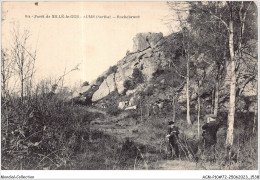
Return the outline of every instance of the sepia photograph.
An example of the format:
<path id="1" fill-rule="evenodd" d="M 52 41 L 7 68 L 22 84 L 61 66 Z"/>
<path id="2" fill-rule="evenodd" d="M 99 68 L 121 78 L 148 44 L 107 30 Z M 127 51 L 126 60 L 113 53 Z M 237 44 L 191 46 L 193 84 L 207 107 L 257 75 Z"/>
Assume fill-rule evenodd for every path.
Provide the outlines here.
<path id="1" fill-rule="evenodd" d="M 113 170 L 165 170 L 159 173 L 181 170 L 226 170 L 258 170 L 258 1 L 106 1 L 51 2 L 39 1 L 18 2 L 14 1 L 1 1 L 1 170 Z M 247 176 L 242 173 L 229 175 L 223 179 L 259 179 L 255 172 Z M 4 178 L 34 178 L 30 173 L 26 176 L 0 176 Z M 206 173 L 201 179 L 215 179 Z"/>

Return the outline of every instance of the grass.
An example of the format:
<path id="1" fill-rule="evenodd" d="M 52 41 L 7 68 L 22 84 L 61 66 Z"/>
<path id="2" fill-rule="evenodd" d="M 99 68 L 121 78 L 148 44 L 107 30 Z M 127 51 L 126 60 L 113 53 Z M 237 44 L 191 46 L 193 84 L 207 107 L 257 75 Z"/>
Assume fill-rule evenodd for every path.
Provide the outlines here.
<path id="1" fill-rule="evenodd" d="M 222 170 L 225 169 L 242 170 L 257 169 L 257 162 L 258 157 L 257 150 L 258 148 L 257 133 L 251 134 L 252 127 L 247 124 L 242 123 L 244 120 L 238 117 L 237 117 L 235 126 L 236 128 L 234 131 L 234 143 L 230 159 L 227 155 L 225 149 L 226 130 L 225 121 L 223 121 L 223 126 L 219 130 L 217 136 L 218 141 L 216 146 L 215 151 L 211 151 L 210 154 L 201 154 L 199 150 L 201 147 L 201 139 L 198 138 L 197 131 L 197 123 L 193 121 L 193 125 L 187 125 L 185 118 L 185 114 L 176 114 L 176 124 L 180 129 L 180 138 L 179 145 L 181 160 L 188 161 L 196 163 L 196 169 L 218 169 Z M 155 116 L 143 117 L 142 122 L 140 119 L 140 113 L 137 121 L 140 121 L 140 129 L 138 142 L 149 144 L 153 149 L 152 156 L 158 158 L 152 158 L 151 165 L 149 168 L 154 169 L 158 168 L 158 161 L 166 160 L 165 155 L 160 155 L 160 144 L 164 141 L 164 137 L 166 133 L 167 127 L 167 123 L 171 117 L 168 117 L 163 114 L 159 114 Z M 220 118 L 224 118 L 226 113 L 220 113 Z M 205 122 L 202 118 L 200 128 Z M 249 119 L 251 117 L 246 117 Z M 162 151 L 161 153 L 166 153 Z"/>
<path id="2" fill-rule="evenodd" d="M 11 102 L 13 106 L 2 106 L 2 130 L 1 149 L 2 157 L 1 168 L 8 170 L 18 170 L 65 169 L 127 169 L 140 168 L 140 152 L 132 141 L 120 141 L 115 137 L 107 135 L 100 131 L 94 130 L 91 134 L 91 139 L 89 129 L 90 121 L 97 119 L 105 119 L 104 115 L 96 112 L 88 112 L 84 106 L 70 106 L 56 100 L 51 101 L 48 99 L 38 99 L 37 101 L 32 100 L 30 104 L 22 104 L 15 100 Z"/>
<path id="3" fill-rule="evenodd" d="M 27 170 L 34 169 L 38 170 L 45 169 L 97 169 L 101 170 L 116 169 L 159 169 L 160 165 L 165 163 L 165 152 L 160 151 L 160 145 L 164 139 L 167 129 L 167 123 L 170 118 L 170 113 L 164 113 L 151 116 L 140 115 L 140 111 L 131 111 L 106 115 L 96 112 L 87 112 L 85 106 L 74 106 L 68 105 L 57 99 L 48 99 L 40 98 L 38 99 L 33 99 L 28 103 L 21 103 L 14 99 L 10 99 L 7 106 L 2 106 L 1 137 L 2 169 L 15 170 L 25 169 Z M 249 134 L 250 127 L 245 128 L 245 123 L 239 123 L 243 120 L 238 118 L 234 136 L 234 146 L 231 159 L 227 158 L 226 154 L 223 147 L 225 138 L 225 128 L 221 128 L 218 133 L 218 141 L 215 153 L 208 156 L 198 153 L 199 141 L 197 137 L 197 123 L 190 126 L 186 126 L 185 114 L 176 114 L 176 124 L 180 129 L 180 138 L 179 145 L 181 161 L 195 163 L 197 169 L 241 169 L 257 169 L 257 134 Z M 133 135 L 138 138 L 124 138 L 122 140 L 118 137 L 96 130 L 90 133 L 89 128 L 90 122 L 97 119 L 110 124 L 115 127 L 115 124 L 130 130 L 124 137 Z M 211 156 L 215 158 L 207 158 Z"/>

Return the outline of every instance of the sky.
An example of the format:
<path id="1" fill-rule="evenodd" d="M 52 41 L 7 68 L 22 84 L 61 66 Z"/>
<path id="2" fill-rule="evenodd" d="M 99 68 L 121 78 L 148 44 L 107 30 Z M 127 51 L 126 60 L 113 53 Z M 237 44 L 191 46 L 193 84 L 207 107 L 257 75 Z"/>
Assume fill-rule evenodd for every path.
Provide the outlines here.
<path id="1" fill-rule="evenodd" d="M 133 51 L 133 38 L 137 33 L 146 32 L 161 32 L 167 36 L 172 30 L 163 20 L 168 18 L 169 13 L 169 9 L 166 2 L 38 2 L 37 6 L 34 2 L 2 2 L 2 20 L 2 47 L 8 47 L 11 42 L 10 40 L 12 36 L 11 30 L 16 27 L 21 31 L 25 29 L 29 30 L 31 34 L 30 39 L 30 49 L 37 49 L 36 72 L 35 76 L 38 81 L 47 78 L 57 78 L 63 74 L 65 70 L 68 71 L 80 64 L 79 69 L 68 74 L 65 79 L 65 86 L 72 86 L 78 82 L 91 81 L 96 78 L 111 66 L 114 65 L 125 56 L 127 50 Z M 73 15 L 82 17 L 91 15 L 96 16 L 111 16 L 111 18 L 52 18 L 53 15 L 69 16 Z M 130 19 L 117 18 L 117 15 L 121 16 L 125 15 L 136 16 L 140 16 L 140 18 Z M 44 15 L 44 18 L 35 18 L 35 15 L 40 17 Z"/>

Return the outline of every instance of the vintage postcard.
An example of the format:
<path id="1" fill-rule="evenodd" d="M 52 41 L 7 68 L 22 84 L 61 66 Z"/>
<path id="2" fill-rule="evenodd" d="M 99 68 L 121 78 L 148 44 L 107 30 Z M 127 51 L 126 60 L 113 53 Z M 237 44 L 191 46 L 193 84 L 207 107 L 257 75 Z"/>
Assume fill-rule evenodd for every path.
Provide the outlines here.
<path id="1" fill-rule="evenodd" d="M 1 6 L 1 167 L 3 179 L 25 178 L 30 179 L 66 178 L 103 179 L 107 178 L 192 179 L 258 179 L 258 28 L 258 1 L 134 1 L 95 1 L 61 2 L 30 1 L 26 2 L 4 1 Z M 190 174 L 179 170 L 195 170 Z"/>

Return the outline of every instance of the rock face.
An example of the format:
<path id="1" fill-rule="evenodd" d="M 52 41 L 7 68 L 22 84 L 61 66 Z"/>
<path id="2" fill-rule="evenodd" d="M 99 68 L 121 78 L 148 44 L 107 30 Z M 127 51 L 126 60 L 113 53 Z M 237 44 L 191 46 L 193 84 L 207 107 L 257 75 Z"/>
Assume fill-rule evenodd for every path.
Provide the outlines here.
<path id="1" fill-rule="evenodd" d="M 98 90 L 94 93 L 92 97 L 92 101 L 95 102 L 100 100 L 115 91 L 121 94 L 125 91 L 124 83 L 126 80 L 133 79 L 132 75 L 135 68 L 139 69 L 142 73 L 145 82 L 149 82 L 153 77 L 153 73 L 157 71 L 158 67 L 164 67 L 168 65 L 169 60 L 165 58 L 164 54 L 157 45 L 163 38 L 163 33 L 139 33 L 133 38 L 134 44 L 134 52 L 129 54 L 117 63 L 117 69 L 115 73 L 107 75 L 108 71 L 106 71 L 99 77 L 103 76 L 104 80 L 99 86 Z M 90 84 L 97 84 L 97 81 L 94 81 Z M 131 94 L 129 90 L 128 94 Z M 135 92 L 135 90 L 132 91 Z"/>
<path id="2" fill-rule="evenodd" d="M 91 88 L 90 84 L 89 86 L 85 86 L 81 87 L 76 91 L 72 94 L 71 98 L 74 98 L 79 96 L 90 89 Z"/>
<path id="3" fill-rule="evenodd" d="M 94 102 L 99 100 L 108 95 L 116 90 L 115 78 L 115 74 L 113 74 L 115 73 L 111 74 L 105 79 L 104 80 L 101 85 L 100 85 L 98 90 L 93 94 L 92 101 Z"/>
<path id="4" fill-rule="evenodd" d="M 134 96 L 130 98 L 129 102 L 129 106 L 133 106 L 138 105 L 140 98 L 140 96 Z"/>
<path id="5" fill-rule="evenodd" d="M 152 102 L 151 106 L 158 100 L 170 102 L 172 99 L 172 89 L 171 91 L 172 85 L 169 89 L 170 79 L 168 75 L 172 72 L 174 58 L 176 58 L 176 62 L 180 64 L 177 68 L 181 67 L 186 64 L 184 59 L 176 55 L 179 50 L 178 47 L 173 51 L 173 47 L 177 46 L 179 41 L 173 41 L 180 36 L 171 36 L 163 37 L 163 33 L 139 33 L 133 38 L 134 44 L 134 52 L 128 52 L 126 56 L 117 63 L 113 71 L 111 72 L 110 68 L 99 76 L 96 80 L 92 81 L 89 86 L 83 87 L 76 92 L 73 96 L 81 94 L 86 97 L 88 101 L 96 102 L 110 95 L 114 92 L 117 92 L 118 97 L 105 99 L 104 101 L 108 101 L 112 99 L 111 103 L 115 103 L 119 105 L 118 108 L 123 109 L 125 108 L 126 104 L 125 100 L 129 101 L 129 106 L 136 106 L 142 99 L 137 95 L 143 92 L 150 98 L 148 102 Z M 205 106 L 210 103 L 211 105 L 212 91 L 214 88 L 214 83 L 212 83 L 214 69 L 215 67 L 213 60 L 211 62 L 206 55 L 202 54 L 197 58 L 191 57 L 191 63 L 197 63 L 196 75 L 202 76 L 205 74 L 205 81 L 199 91 L 202 97 L 205 101 Z M 220 86 L 219 93 L 220 101 L 223 101 L 223 107 L 228 107 L 228 102 L 224 99 L 229 92 L 229 78 L 230 80 L 229 64 L 227 63 L 225 78 Z M 243 88 L 242 95 L 247 96 L 257 96 L 257 91 L 256 85 L 253 81 L 247 83 L 246 78 L 238 81 L 237 88 Z M 180 109 L 184 111 L 186 108 L 186 83 L 184 79 L 176 88 L 176 100 L 180 105 Z M 198 88 L 198 81 L 191 73 L 190 78 L 190 101 L 194 103 L 197 98 Z M 247 75 L 249 70 L 255 68 L 253 67 L 247 68 L 242 62 L 241 64 L 241 74 Z M 251 105 L 249 109 L 250 113 L 254 111 L 255 106 Z M 132 82 L 126 83 L 127 89 L 123 86 L 127 79 Z M 140 74 L 133 73 L 137 69 Z M 137 82 L 141 73 L 141 80 Z M 211 108 L 205 107 L 206 110 Z M 175 54 L 174 56 L 168 56 L 173 54 Z M 171 75 L 171 77 L 176 78 Z M 175 79 L 180 79 L 179 77 Z"/>
<path id="6" fill-rule="evenodd" d="M 148 32 L 150 33 L 139 33 L 133 38 L 134 44 L 133 50 L 136 51 L 142 51 L 150 47 L 152 48 L 155 47 L 156 44 L 163 38 L 163 34 L 161 33 L 154 33 Z"/>
<path id="7" fill-rule="evenodd" d="M 118 108 L 121 109 L 123 109 L 127 106 L 128 102 L 129 101 L 122 101 L 124 102 L 119 102 Z"/>

